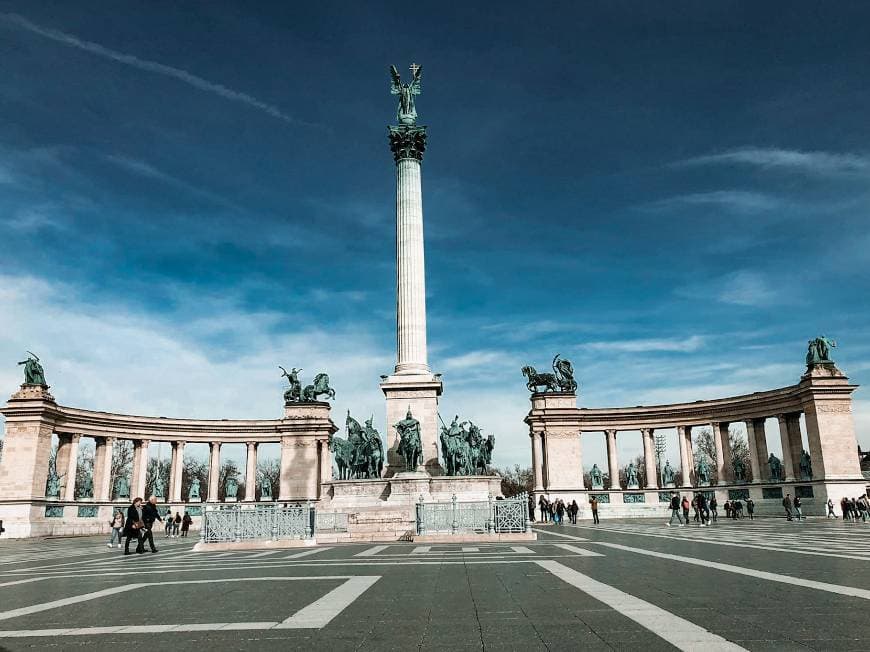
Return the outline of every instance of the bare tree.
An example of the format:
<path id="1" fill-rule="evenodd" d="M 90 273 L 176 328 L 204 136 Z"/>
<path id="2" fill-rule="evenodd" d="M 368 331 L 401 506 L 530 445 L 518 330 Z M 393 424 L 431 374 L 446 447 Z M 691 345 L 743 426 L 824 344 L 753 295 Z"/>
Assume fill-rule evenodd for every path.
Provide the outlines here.
<path id="1" fill-rule="evenodd" d="M 718 480 L 716 449 L 711 428 L 706 427 L 693 430 L 694 455 L 696 467 L 702 457 L 706 460 L 710 468 L 710 478 L 711 484 L 715 484 Z"/>
<path id="2" fill-rule="evenodd" d="M 258 463 L 258 474 L 259 482 L 265 481 L 269 483 L 271 490 L 271 495 L 273 499 L 277 499 L 280 491 L 280 464 L 278 459 L 267 459 Z M 257 491 L 257 498 L 262 499 L 261 493 L 258 486 Z"/>
<path id="3" fill-rule="evenodd" d="M 219 470 L 218 491 L 218 500 L 223 501 L 226 497 L 226 483 L 228 478 L 232 476 L 238 478 L 240 474 L 238 466 L 235 461 L 231 459 L 226 459 L 221 465 Z M 243 483 L 239 482 L 238 486 L 240 494 L 244 491 L 244 487 Z M 210 496 L 208 500 L 212 500 Z"/>
<path id="4" fill-rule="evenodd" d="M 531 468 L 527 467 L 520 467 L 520 465 L 516 465 L 512 468 L 508 467 L 496 470 L 501 477 L 501 491 L 504 497 L 512 497 L 524 492 L 530 493 L 533 489 L 533 472 Z"/>
<path id="5" fill-rule="evenodd" d="M 742 462 L 745 473 L 744 478 L 747 482 L 753 480 L 752 475 L 748 443 L 747 439 L 737 428 L 729 427 L 729 441 L 733 461 L 738 459 Z"/>
<path id="6" fill-rule="evenodd" d="M 633 461 L 637 469 L 638 481 L 638 486 L 642 488 L 646 486 L 645 467 L 645 463 L 643 454 L 640 454 L 635 457 Z M 619 473 L 620 483 L 623 488 L 627 488 L 628 484 L 628 480 L 626 470 L 627 466 L 619 469 Z"/>
<path id="7" fill-rule="evenodd" d="M 164 459 L 158 460 L 153 458 L 148 460 L 146 471 L 145 493 L 147 497 L 153 495 L 167 497 L 166 489 L 168 489 L 171 464 L 171 459 Z"/>

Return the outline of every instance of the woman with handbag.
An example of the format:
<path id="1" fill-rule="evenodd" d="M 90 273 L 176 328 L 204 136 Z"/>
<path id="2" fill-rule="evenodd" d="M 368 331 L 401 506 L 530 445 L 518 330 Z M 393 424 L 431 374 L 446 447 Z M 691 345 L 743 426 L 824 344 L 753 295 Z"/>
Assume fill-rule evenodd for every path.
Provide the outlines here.
<path id="1" fill-rule="evenodd" d="M 137 542 L 136 552 L 140 554 L 144 553 L 144 549 L 142 537 L 142 530 L 145 526 L 143 519 L 142 497 L 136 497 L 128 508 L 127 513 L 127 517 L 124 528 L 124 536 L 126 537 L 124 554 L 127 555 L 131 554 L 129 548 L 131 540 L 135 538 Z"/>

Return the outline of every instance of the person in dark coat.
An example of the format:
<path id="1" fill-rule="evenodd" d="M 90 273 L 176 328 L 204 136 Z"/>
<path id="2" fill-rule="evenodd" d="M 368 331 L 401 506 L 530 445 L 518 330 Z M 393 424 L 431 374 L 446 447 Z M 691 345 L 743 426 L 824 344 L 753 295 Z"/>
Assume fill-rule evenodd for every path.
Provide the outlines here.
<path id="1" fill-rule="evenodd" d="M 187 537 L 190 526 L 192 524 L 193 520 L 189 513 L 186 510 L 182 519 L 181 530 L 181 537 Z"/>
<path id="2" fill-rule="evenodd" d="M 159 514 L 157 507 L 157 497 L 152 495 L 144 506 L 142 512 L 145 528 L 143 528 L 142 540 L 140 544 L 144 550 L 144 544 L 147 540 L 152 553 L 157 553 L 158 551 L 154 544 L 152 532 L 155 521 L 163 521 Z"/>
<path id="3" fill-rule="evenodd" d="M 131 554 L 129 548 L 131 540 L 135 539 L 137 542 L 136 553 L 144 553 L 142 536 L 143 514 L 142 497 L 136 497 L 128 508 L 126 520 L 124 525 L 123 534 L 126 538 L 124 550 L 125 555 Z"/>

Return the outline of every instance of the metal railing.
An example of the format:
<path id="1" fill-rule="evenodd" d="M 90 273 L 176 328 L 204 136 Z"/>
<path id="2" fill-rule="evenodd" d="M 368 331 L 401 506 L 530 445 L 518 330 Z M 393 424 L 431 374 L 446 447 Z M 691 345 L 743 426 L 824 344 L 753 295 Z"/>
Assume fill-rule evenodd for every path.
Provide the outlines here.
<path id="1" fill-rule="evenodd" d="M 206 507 L 200 532 L 200 540 L 205 543 L 234 542 L 245 540 L 312 539 L 315 521 L 315 509 L 310 502 L 304 505 L 288 506 L 269 505 L 261 506 L 246 506 L 236 505 L 213 508 Z"/>
<path id="2" fill-rule="evenodd" d="M 458 501 L 455 493 L 450 502 L 424 502 L 422 495 L 416 506 L 416 531 L 418 535 L 441 533 L 455 534 L 466 533 L 496 534 L 507 533 L 522 533 L 530 531 L 530 523 L 528 519 L 528 495 L 523 493 L 510 499 L 496 500 L 490 495 L 487 501 Z"/>

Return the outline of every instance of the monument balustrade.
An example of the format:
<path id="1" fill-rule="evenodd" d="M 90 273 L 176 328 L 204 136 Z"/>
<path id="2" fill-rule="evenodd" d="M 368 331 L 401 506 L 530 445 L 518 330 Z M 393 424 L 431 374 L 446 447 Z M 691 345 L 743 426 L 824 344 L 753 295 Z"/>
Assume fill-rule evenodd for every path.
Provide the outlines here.
<path id="1" fill-rule="evenodd" d="M 831 363 L 810 366 L 797 385 L 726 398 L 665 405 L 605 408 L 578 407 L 574 392 L 545 391 L 531 393 L 531 409 L 525 419 L 531 440 L 535 498 L 541 494 L 550 499 L 576 500 L 587 517 L 591 515 L 586 507 L 592 495 L 615 515 L 660 515 L 665 509 L 663 496 L 671 490 L 684 494 L 701 489 L 714 492 L 720 503 L 749 495 L 757 504 L 756 511 L 781 510 L 780 502 L 786 493 L 805 499 L 806 512 L 823 514 L 823 505 L 830 497 L 836 504 L 844 496 L 862 495 L 866 489 L 857 458 L 857 444 L 851 410 L 851 393 L 857 388 Z M 681 483 L 660 483 L 655 457 L 654 432 L 663 429 L 676 429 L 679 448 Z M 595 465 L 591 485 L 584 485 L 581 441 L 584 434 L 604 432 L 607 447 L 607 474 Z M 643 470 L 632 464 L 621 470 L 616 447 L 618 436 L 626 431 L 641 432 L 644 454 Z M 749 456 L 749 469 L 744 468 L 742 461 L 733 462 L 729 436 L 730 424 L 745 423 Z M 715 460 L 694 459 L 691 436 L 693 427 L 710 428 L 715 452 Z M 781 460 L 768 452 L 764 421 L 776 417 L 783 451 Z M 800 419 L 804 415 L 808 450 L 803 446 Z M 620 472 L 625 471 L 626 487 L 620 481 Z M 638 482 L 643 471 L 644 483 Z"/>

